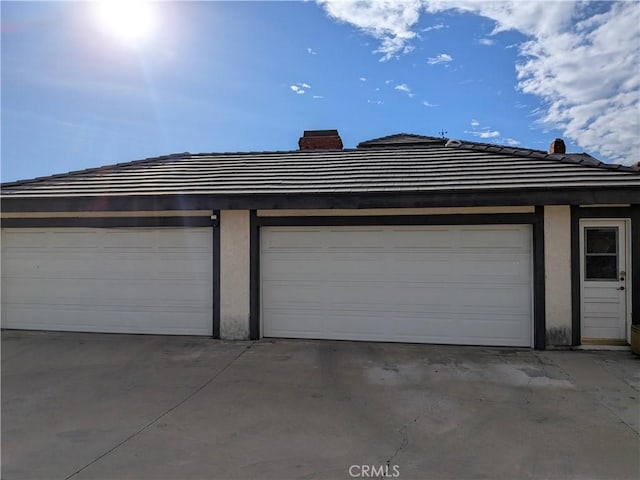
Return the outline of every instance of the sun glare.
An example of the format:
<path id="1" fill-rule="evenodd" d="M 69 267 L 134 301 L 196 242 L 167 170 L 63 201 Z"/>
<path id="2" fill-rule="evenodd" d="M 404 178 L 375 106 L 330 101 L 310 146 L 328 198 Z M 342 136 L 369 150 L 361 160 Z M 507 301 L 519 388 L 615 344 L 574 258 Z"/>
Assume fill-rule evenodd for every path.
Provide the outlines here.
<path id="1" fill-rule="evenodd" d="M 131 0 L 127 1 L 117 0 L 108 0 L 98 3 L 98 18 L 101 25 L 107 32 L 123 42 L 134 45 L 138 45 L 150 37 L 154 24 L 154 17 L 152 9 L 149 3 L 142 1 Z"/>

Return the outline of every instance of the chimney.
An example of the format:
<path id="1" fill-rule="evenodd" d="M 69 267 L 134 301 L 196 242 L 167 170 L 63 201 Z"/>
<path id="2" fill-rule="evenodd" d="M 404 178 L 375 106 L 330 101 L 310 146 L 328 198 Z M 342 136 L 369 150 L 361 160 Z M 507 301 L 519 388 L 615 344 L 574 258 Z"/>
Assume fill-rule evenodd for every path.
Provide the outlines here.
<path id="1" fill-rule="evenodd" d="M 308 131 L 304 131 L 303 135 L 298 142 L 300 150 L 330 150 L 337 149 L 339 150 L 343 148 L 343 144 L 341 139 L 337 130 L 312 130 Z"/>
<path id="2" fill-rule="evenodd" d="M 560 138 L 556 138 L 550 144 L 548 153 L 551 154 L 565 154 L 566 152 L 566 147 L 564 141 Z"/>

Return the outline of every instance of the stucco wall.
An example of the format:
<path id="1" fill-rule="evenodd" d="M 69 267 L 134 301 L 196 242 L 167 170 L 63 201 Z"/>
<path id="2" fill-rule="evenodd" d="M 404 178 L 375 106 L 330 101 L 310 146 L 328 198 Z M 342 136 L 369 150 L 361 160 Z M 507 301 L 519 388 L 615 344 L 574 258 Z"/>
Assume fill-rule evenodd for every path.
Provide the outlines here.
<path id="1" fill-rule="evenodd" d="M 545 206 L 544 211 L 545 277 L 546 307 L 546 330 L 547 344 L 561 346 L 571 345 L 572 320 L 571 301 L 571 236 L 570 223 L 571 215 L 569 206 Z"/>
<path id="2" fill-rule="evenodd" d="M 220 336 L 224 339 L 249 339 L 250 292 L 250 219 L 249 210 L 225 210 L 220 213 Z"/>

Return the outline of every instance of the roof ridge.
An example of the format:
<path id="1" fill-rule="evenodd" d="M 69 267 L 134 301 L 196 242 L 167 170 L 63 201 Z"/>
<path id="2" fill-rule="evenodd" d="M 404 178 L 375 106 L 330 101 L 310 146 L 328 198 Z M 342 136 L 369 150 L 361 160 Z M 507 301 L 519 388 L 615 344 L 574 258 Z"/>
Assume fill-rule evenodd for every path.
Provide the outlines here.
<path id="1" fill-rule="evenodd" d="M 396 138 L 405 137 L 409 137 L 418 139 L 431 140 L 444 140 L 438 137 L 433 137 L 424 135 L 408 133 L 404 132 L 393 134 L 367 140 L 358 143 L 357 148 L 360 148 L 369 144 L 373 144 L 379 142 L 389 140 Z"/>
<path id="2" fill-rule="evenodd" d="M 620 164 L 603 162 L 585 152 L 577 153 L 551 154 L 545 151 L 541 150 L 519 147 L 498 145 L 472 141 L 460 140 L 460 145 L 450 145 L 449 148 L 466 148 L 471 150 L 491 152 L 506 155 L 519 156 L 525 158 L 535 158 L 556 161 L 563 163 L 575 164 L 587 167 L 640 173 L 635 167 Z"/>

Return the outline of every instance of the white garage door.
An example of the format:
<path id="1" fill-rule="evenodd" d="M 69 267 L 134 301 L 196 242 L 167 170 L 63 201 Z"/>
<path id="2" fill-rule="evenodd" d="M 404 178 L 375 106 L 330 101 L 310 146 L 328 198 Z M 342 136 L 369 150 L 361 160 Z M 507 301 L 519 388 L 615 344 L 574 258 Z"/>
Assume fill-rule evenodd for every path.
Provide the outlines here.
<path id="1" fill-rule="evenodd" d="M 262 329 L 264 337 L 280 337 L 510 346 L 532 346 L 532 235 L 530 226 L 510 225 L 485 226 L 281 227 L 261 228 L 261 309 Z"/>
<path id="2" fill-rule="evenodd" d="M 99 332 L 212 335 L 212 228 L 29 228 L 2 229 L 2 328 Z"/>

